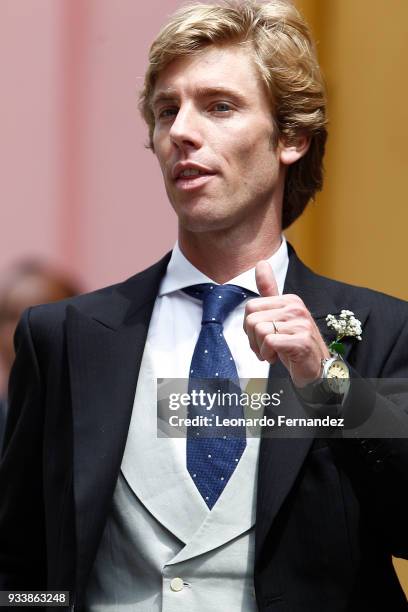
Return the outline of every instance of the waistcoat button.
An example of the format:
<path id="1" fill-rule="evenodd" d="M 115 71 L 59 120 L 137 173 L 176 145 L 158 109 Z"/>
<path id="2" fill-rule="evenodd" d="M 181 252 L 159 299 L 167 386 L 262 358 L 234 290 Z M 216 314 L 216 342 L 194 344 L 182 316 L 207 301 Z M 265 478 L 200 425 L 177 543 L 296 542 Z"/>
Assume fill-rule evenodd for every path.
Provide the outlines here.
<path id="1" fill-rule="evenodd" d="M 171 579 L 170 586 L 171 590 L 175 592 L 178 592 L 184 589 L 184 583 L 182 579 L 178 577 Z"/>

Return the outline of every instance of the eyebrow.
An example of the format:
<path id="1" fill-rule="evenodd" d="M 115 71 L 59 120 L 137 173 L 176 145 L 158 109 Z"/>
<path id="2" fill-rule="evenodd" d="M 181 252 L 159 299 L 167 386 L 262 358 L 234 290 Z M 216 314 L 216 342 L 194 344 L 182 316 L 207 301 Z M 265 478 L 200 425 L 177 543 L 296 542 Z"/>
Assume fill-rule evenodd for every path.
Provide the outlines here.
<path id="1" fill-rule="evenodd" d="M 225 96 L 236 100 L 242 104 L 246 103 L 245 96 L 236 90 L 221 86 L 215 86 L 207 87 L 205 86 L 195 87 L 193 92 L 194 96 L 199 98 L 212 97 L 220 95 Z M 151 104 L 152 108 L 163 102 L 175 102 L 179 97 L 176 90 L 171 88 L 166 88 L 168 89 L 160 90 L 153 96 Z"/>

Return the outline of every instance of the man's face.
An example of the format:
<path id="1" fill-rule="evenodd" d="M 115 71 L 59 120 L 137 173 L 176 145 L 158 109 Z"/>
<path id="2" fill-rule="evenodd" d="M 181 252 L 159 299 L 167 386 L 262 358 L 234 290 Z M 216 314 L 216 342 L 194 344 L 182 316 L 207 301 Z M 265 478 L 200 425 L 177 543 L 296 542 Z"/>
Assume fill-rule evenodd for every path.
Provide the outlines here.
<path id="1" fill-rule="evenodd" d="M 208 47 L 197 55 L 175 60 L 162 71 L 155 86 L 152 102 L 155 119 L 153 146 L 161 167 L 168 196 L 178 216 L 181 228 L 195 232 L 228 229 L 246 222 L 258 212 L 262 217 L 271 206 L 280 204 L 279 190 L 283 191 L 284 174 L 280 162 L 279 150 L 272 146 L 273 124 L 269 103 L 248 47 L 231 45 L 223 47 Z"/>

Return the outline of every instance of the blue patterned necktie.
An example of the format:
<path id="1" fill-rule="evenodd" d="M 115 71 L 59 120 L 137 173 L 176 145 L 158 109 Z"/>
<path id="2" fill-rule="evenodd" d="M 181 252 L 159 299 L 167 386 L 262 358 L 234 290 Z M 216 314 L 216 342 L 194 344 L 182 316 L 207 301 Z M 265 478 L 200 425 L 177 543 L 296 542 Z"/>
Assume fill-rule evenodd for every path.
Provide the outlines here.
<path id="1" fill-rule="evenodd" d="M 223 322 L 233 309 L 250 295 L 255 295 L 235 285 L 215 285 L 204 283 L 183 289 L 186 293 L 203 301 L 202 327 L 193 354 L 189 376 L 189 393 L 203 391 L 214 394 L 227 392 L 240 393 L 238 374 L 234 360 L 223 334 Z M 210 434 L 209 427 L 187 427 L 187 468 L 194 482 L 207 505 L 211 509 L 219 497 L 236 467 L 246 446 L 246 427 L 218 427 L 214 430 L 215 422 Z M 206 416 L 215 420 L 216 414 L 221 418 L 230 417 L 243 418 L 243 409 L 239 402 L 233 401 L 228 407 L 215 402 L 210 411 L 208 402 L 200 402 L 200 405 L 189 405 L 189 417 Z"/>

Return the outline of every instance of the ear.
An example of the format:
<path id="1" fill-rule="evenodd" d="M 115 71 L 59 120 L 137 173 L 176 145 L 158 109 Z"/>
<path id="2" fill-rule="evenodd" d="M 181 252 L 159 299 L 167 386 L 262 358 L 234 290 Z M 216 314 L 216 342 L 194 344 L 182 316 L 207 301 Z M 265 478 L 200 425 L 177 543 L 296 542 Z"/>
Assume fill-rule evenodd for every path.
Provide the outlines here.
<path id="1" fill-rule="evenodd" d="M 310 137 L 303 135 L 299 135 L 296 140 L 296 142 L 291 144 L 287 144 L 282 140 L 280 140 L 279 145 L 279 157 L 282 164 L 287 165 L 291 165 L 297 161 L 306 154 L 309 148 L 310 144 Z"/>

